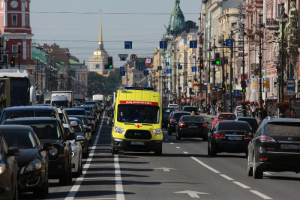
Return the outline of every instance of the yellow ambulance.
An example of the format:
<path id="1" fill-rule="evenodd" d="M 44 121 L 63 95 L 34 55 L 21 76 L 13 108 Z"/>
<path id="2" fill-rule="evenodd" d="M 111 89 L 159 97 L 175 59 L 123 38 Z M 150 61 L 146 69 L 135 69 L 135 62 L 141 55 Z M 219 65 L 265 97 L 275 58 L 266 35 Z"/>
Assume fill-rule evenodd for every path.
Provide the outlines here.
<path id="1" fill-rule="evenodd" d="M 162 119 L 162 113 L 160 93 L 154 91 L 150 88 L 133 88 L 127 87 L 117 92 L 114 111 L 111 148 L 113 154 L 117 154 L 121 150 L 126 151 L 149 152 L 153 151 L 157 155 L 162 155 L 162 147 L 163 135 L 161 127 Z"/>

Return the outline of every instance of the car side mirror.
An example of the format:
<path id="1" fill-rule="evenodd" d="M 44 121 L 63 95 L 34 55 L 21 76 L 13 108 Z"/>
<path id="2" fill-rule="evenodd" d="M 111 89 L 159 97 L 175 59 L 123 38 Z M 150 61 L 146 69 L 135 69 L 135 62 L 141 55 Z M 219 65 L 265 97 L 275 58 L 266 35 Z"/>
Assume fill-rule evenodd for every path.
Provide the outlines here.
<path id="1" fill-rule="evenodd" d="M 67 137 L 67 140 L 72 140 L 76 139 L 76 137 L 75 133 L 69 133 Z"/>
<path id="2" fill-rule="evenodd" d="M 70 126 L 75 127 L 73 126 L 78 126 L 78 125 L 77 121 L 71 121 L 70 124 Z"/>
<path id="3" fill-rule="evenodd" d="M 51 143 L 44 143 L 43 146 L 42 150 L 44 150 L 48 151 L 54 148 L 53 144 Z"/>
<path id="4" fill-rule="evenodd" d="M 20 152 L 19 148 L 15 147 L 10 147 L 8 150 L 8 156 L 16 156 L 20 154 Z"/>
<path id="5" fill-rule="evenodd" d="M 81 135 L 77 136 L 76 141 L 85 141 L 85 137 L 83 136 L 79 136 Z"/>
<path id="6" fill-rule="evenodd" d="M 209 125 L 209 122 L 206 122 L 207 125 Z"/>

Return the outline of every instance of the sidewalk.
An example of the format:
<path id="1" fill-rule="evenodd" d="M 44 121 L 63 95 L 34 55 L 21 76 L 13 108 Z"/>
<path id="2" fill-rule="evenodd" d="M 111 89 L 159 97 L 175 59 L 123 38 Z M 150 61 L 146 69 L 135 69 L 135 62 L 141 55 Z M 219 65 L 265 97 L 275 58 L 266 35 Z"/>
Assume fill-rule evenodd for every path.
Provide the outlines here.
<path id="1" fill-rule="evenodd" d="M 216 115 L 212 114 L 207 115 L 207 113 L 200 113 L 200 116 L 204 116 L 203 117 L 211 119 L 211 118 L 215 118 Z"/>

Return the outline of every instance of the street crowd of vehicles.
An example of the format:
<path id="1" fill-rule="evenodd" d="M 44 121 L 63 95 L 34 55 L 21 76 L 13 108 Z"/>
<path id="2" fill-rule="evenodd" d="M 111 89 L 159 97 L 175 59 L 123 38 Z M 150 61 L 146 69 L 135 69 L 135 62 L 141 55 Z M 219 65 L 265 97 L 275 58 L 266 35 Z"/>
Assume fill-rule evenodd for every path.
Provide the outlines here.
<path id="1" fill-rule="evenodd" d="M 43 104 L 33 105 L 27 105 L 29 104 L 10 106 L 16 104 L 12 101 L 2 106 L 2 110 L 0 118 L 0 184 L 0 199 L 18 199 L 19 193 L 29 192 L 33 192 L 33 196 L 38 199 L 46 198 L 49 191 L 48 179 L 58 179 L 60 185 L 69 185 L 73 176 L 77 177 L 81 175 L 83 170 L 82 165 L 83 159 L 89 157 L 89 145 L 91 141 L 92 134 L 96 132 L 97 125 L 101 119 L 101 114 L 105 108 L 101 102 L 96 100 L 91 103 L 74 106 L 74 100 L 72 92 L 65 91 L 59 92 L 51 92 L 51 105 L 45 105 L 43 101 L 39 101 Z M 62 103 L 56 98 L 65 97 Z M 9 89 L 8 85 L 3 85 L 4 89 Z M 13 82 L 13 77 L 9 81 Z"/>

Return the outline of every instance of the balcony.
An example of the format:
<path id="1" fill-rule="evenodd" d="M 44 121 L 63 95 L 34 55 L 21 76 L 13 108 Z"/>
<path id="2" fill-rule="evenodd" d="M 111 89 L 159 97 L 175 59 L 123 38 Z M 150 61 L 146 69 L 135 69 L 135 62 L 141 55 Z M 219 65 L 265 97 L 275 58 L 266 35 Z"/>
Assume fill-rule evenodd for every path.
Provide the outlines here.
<path id="1" fill-rule="evenodd" d="M 269 29 L 271 31 L 278 31 L 279 29 L 279 23 L 276 19 L 270 18 L 267 19 L 266 28 Z"/>

